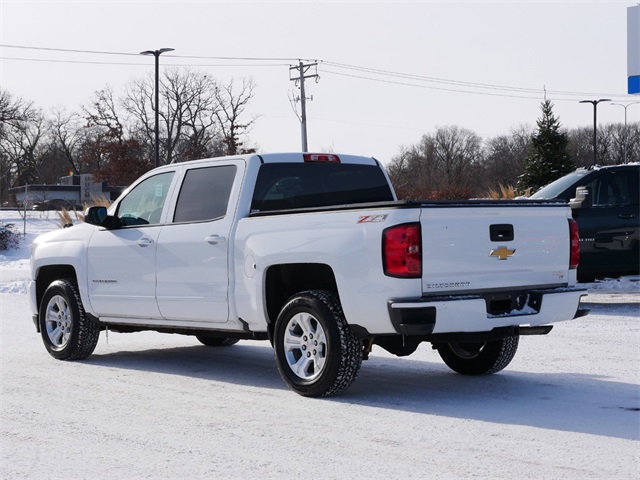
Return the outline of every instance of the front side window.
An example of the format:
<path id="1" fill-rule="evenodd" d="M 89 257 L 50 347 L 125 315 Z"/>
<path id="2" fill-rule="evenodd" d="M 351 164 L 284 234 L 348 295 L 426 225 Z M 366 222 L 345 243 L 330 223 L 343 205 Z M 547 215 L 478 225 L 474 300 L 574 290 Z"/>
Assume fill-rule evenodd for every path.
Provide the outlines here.
<path id="1" fill-rule="evenodd" d="M 175 172 L 166 172 L 148 178 L 137 185 L 127 194 L 119 204 L 117 209 L 116 216 L 120 221 L 123 226 L 127 226 L 157 224 L 160 222 L 161 215 L 173 176 Z"/>
<path id="2" fill-rule="evenodd" d="M 225 165 L 212 167 L 189 169 L 186 174 L 178 198 L 173 222 L 190 222 L 211 220 L 225 216 L 237 169 L 236 165 Z"/>
<path id="3" fill-rule="evenodd" d="M 608 172 L 598 176 L 588 183 L 587 186 L 591 192 L 594 206 L 620 206 L 638 204 L 637 191 L 637 186 L 631 185 L 635 182 L 637 185 L 637 177 L 634 177 L 631 171 L 622 171 L 618 172 Z"/>

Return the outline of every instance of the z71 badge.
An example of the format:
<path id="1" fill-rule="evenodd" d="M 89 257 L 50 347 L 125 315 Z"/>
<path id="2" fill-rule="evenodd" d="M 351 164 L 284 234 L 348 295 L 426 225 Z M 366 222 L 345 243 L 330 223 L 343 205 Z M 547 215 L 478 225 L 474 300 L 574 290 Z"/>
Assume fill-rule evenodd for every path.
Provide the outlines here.
<path id="1" fill-rule="evenodd" d="M 386 214 L 382 214 L 380 215 L 376 215 L 360 216 L 357 222 L 358 224 L 365 223 L 373 223 L 384 222 L 386 219 L 388 215 Z"/>

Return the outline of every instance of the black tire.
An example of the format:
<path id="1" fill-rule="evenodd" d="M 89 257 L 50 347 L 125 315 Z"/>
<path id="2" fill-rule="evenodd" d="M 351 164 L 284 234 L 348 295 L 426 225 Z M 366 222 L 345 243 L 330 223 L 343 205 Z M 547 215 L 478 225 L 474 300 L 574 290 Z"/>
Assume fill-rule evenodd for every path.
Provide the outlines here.
<path id="1" fill-rule="evenodd" d="M 439 344 L 435 345 L 440 356 L 447 366 L 458 373 L 468 375 L 482 375 L 495 373 L 505 368 L 512 360 L 516 353 L 519 341 L 519 336 L 515 335 L 500 340 L 481 343 L 455 343 Z"/>
<path id="2" fill-rule="evenodd" d="M 51 283 L 44 294 L 39 307 L 39 318 L 41 334 L 45 347 L 52 357 L 62 360 L 78 360 L 85 359 L 93 353 L 99 339 L 100 327 L 86 316 L 75 280 L 69 279 L 60 279 Z"/>
<path id="3" fill-rule="evenodd" d="M 336 295 L 328 291 L 314 290 L 299 293 L 289 299 L 281 311 L 276 322 L 274 332 L 274 346 L 277 363 L 280 374 L 289 387 L 301 395 L 309 397 L 330 396 L 340 393 L 350 386 L 356 378 L 362 362 L 363 354 L 362 341 L 353 334 L 346 321 L 339 301 Z"/>
<path id="4" fill-rule="evenodd" d="M 224 347 L 231 346 L 238 343 L 239 339 L 233 338 L 219 337 L 215 337 L 203 335 L 197 335 L 196 337 L 198 341 L 204 345 L 214 347 Z"/>

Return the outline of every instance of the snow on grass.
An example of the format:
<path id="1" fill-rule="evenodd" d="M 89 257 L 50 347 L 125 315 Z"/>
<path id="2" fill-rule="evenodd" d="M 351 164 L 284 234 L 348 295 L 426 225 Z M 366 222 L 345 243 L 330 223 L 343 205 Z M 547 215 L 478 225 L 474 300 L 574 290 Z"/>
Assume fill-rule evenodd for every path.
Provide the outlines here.
<path id="1" fill-rule="evenodd" d="M 32 243 L 38 235 L 54 230 L 58 227 L 58 218 L 55 212 L 27 212 L 26 222 L 17 211 L 11 211 L 1 210 L 0 215 L 0 225 L 4 226 L 13 224 L 10 230 L 19 235 L 19 246 L 16 248 L 0 251 L 0 293 L 9 293 L 26 294 L 29 275 L 29 260 Z"/>

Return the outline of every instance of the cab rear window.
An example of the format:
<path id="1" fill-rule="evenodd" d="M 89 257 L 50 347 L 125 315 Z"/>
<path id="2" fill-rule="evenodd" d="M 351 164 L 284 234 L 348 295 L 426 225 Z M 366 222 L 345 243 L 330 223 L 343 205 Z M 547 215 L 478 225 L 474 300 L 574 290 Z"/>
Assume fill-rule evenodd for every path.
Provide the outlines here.
<path id="1" fill-rule="evenodd" d="M 335 163 L 279 163 L 275 164 L 264 164 L 260 168 L 251 206 L 252 212 L 258 212 L 302 208 L 308 208 L 385 201 L 393 201 L 393 195 L 382 170 L 378 166 Z"/>

